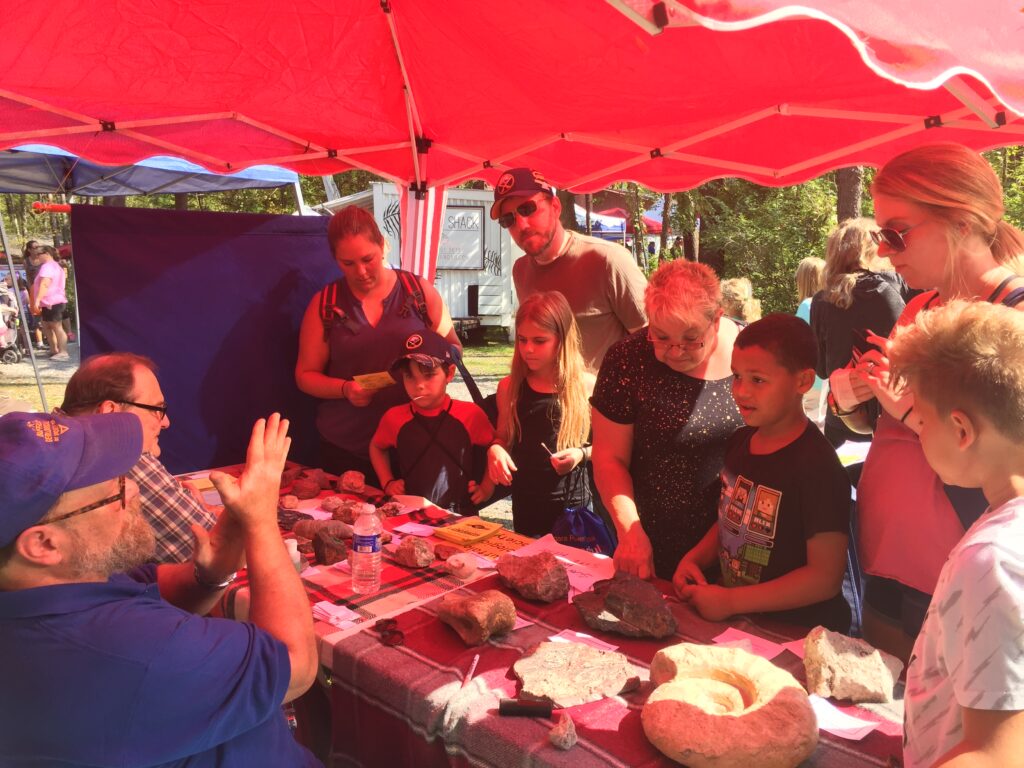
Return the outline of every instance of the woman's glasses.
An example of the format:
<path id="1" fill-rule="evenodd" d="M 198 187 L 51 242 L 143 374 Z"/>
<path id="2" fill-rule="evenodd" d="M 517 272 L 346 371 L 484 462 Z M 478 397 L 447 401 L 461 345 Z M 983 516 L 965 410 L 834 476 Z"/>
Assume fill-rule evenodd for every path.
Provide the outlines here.
<path id="1" fill-rule="evenodd" d="M 404 644 L 404 634 L 401 630 L 397 629 L 398 623 L 396 619 L 392 618 L 378 619 L 374 625 L 374 629 L 379 635 L 380 642 L 387 646 L 397 646 Z"/>
<path id="2" fill-rule="evenodd" d="M 657 349 L 666 351 L 670 351 L 676 349 L 683 351 L 695 351 L 705 347 L 705 338 L 708 332 L 715 321 L 713 320 L 703 331 L 699 336 L 693 339 L 687 339 L 679 343 L 673 343 L 666 339 L 660 339 L 653 336 L 649 327 L 647 331 L 647 340 Z"/>
<path id="3" fill-rule="evenodd" d="M 907 245 L 904 239 L 905 234 L 918 225 L 912 225 L 901 230 L 897 230 L 892 228 L 883 228 L 870 233 L 872 239 L 876 246 L 884 244 L 897 253 L 905 250 Z"/>
<path id="4" fill-rule="evenodd" d="M 500 215 L 497 220 L 501 227 L 507 229 L 514 225 L 516 214 L 523 218 L 527 218 L 535 213 L 538 206 L 536 200 L 529 200 L 516 207 L 513 211 Z"/>

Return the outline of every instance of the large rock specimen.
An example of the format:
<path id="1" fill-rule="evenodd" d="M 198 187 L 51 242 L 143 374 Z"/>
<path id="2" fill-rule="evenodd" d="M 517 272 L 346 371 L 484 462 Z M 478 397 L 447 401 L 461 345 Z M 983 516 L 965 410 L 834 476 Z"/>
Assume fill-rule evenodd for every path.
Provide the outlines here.
<path id="1" fill-rule="evenodd" d="M 453 628 L 467 645 L 479 645 L 485 642 L 493 635 L 503 635 L 513 630 L 516 622 L 516 612 L 513 600 L 498 590 L 487 590 L 473 595 L 448 594 L 441 600 L 438 610 L 438 617 Z"/>
<path id="2" fill-rule="evenodd" d="M 348 549 L 345 540 L 327 528 L 322 528 L 315 533 L 312 541 L 316 562 L 323 565 L 329 565 L 346 560 L 348 555 Z"/>
<path id="3" fill-rule="evenodd" d="M 321 490 L 318 480 L 300 477 L 293 481 L 291 488 L 291 494 L 301 500 L 315 498 L 320 494 Z"/>
<path id="4" fill-rule="evenodd" d="M 292 529 L 296 536 L 309 539 L 313 539 L 319 531 L 324 530 L 330 531 L 332 535 L 342 538 L 352 538 L 353 532 L 352 526 L 340 521 L 332 520 L 315 520 L 305 517 L 303 517 L 294 524 Z"/>
<path id="5" fill-rule="evenodd" d="M 516 556 L 512 554 L 504 554 L 496 562 L 497 571 L 505 585 L 511 587 L 528 599 L 549 602 L 567 598 L 569 586 L 568 576 L 564 566 L 549 552 L 542 552 L 532 556 Z"/>
<path id="6" fill-rule="evenodd" d="M 521 682 L 520 697 L 550 701 L 558 709 L 598 700 L 636 689 L 640 683 L 640 670 L 633 666 L 625 655 L 617 652 L 598 649 L 588 645 L 572 642 L 546 642 L 541 643 L 513 664 L 512 671 Z"/>
<path id="7" fill-rule="evenodd" d="M 395 551 L 394 557 L 401 564 L 413 568 L 422 568 L 430 565 L 434 560 L 434 550 L 430 543 L 424 539 L 416 536 L 405 536 Z"/>
<path id="8" fill-rule="evenodd" d="M 614 632 L 633 637 L 646 637 L 661 638 L 674 634 L 677 630 L 677 622 L 659 590 L 649 582 L 623 572 L 617 572 L 613 578 L 595 582 L 591 591 L 576 595 L 572 601 L 587 624 L 594 629 Z"/>
<path id="9" fill-rule="evenodd" d="M 661 650 L 655 655 L 650 668 L 651 681 L 657 686 L 644 705 L 641 715 L 644 732 L 653 745 L 670 758 L 692 768 L 794 768 L 813 753 L 818 741 L 818 727 L 807 694 L 793 676 L 764 659 L 737 648 L 695 645 L 683 643 Z"/>
<path id="10" fill-rule="evenodd" d="M 804 644 L 804 663 L 808 691 L 822 696 L 849 700 L 853 702 L 891 702 L 894 688 L 903 668 L 903 663 L 894 656 L 879 650 L 862 640 L 849 637 L 817 626 L 806 636 Z"/>

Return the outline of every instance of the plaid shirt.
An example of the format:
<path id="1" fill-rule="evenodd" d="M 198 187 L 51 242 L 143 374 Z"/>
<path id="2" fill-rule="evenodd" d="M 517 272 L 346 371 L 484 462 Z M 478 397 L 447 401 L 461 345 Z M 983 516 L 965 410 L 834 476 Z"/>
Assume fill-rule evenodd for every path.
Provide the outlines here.
<path id="1" fill-rule="evenodd" d="M 192 557 L 193 537 L 190 526 L 196 522 L 208 530 L 216 523 L 216 515 L 202 506 L 167 470 L 159 460 L 148 453 L 143 453 L 129 475 L 139 485 L 142 504 L 142 513 L 153 529 L 156 537 L 156 561 L 162 563 L 188 562 Z"/>

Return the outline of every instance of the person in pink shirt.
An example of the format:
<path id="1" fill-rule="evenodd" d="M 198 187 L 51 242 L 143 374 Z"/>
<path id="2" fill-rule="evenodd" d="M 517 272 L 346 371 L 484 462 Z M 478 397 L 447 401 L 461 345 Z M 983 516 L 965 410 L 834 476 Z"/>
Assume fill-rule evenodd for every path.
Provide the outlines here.
<path id="1" fill-rule="evenodd" d="M 41 316 L 44 337 L 50 348 L 50 359 L 57 361 L 64 361 L 69 359 L 67 348 L 68 339 L 62 325 L 63 313 L 67 303 L 65 288 L 66 282 L 66 275 L 57 258 L 57 251 L 49 246 L 43 246 L 35 251 L 34 259 L 38 269 L 34 282 L 33 298 L 31 310 L 33 314 Z"/>

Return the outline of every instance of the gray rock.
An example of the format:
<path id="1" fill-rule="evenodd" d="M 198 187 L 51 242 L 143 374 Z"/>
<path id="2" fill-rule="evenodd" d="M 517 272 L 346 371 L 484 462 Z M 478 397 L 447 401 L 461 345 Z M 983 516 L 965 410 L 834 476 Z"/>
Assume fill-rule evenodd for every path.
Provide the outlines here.
<path id="1" fill-rule="evenodd" d="M 430 543 L 424 539 L 416 536 L 405 536 L 395 551 L 394 557 L 399 563 L 408 567 L 419 568 L 429 566 L 434 560 L 434 550 Z"/>
<path id="2" fill-rule="evenodd" d="M 351 526 L 340 521 L 332 520 L 315 520 L 305 517 L 303 517 L 293 525 L 292 530 L 297 536 L 309 539 L 313 539 L 319 531 L 324 530 L 330 531 L 332 535 L 342 538 L 352 538 L 353 530 Z"/>
<path id="3" fill-rule="evenodd" d="M 452 593 L 445 596 L 441 601 L 438 608 L 438 618 L 453 628 L 467 645 L 478 645 L 484 643 L 493 635 L 503 635 L 513 630 L 516 620 L 516 612 L 513 600 L 498 590 L 487 590 L 476 594 L 466 595 Z"/>
<path id="4" fill-rule="evenodd" d="M 617 572 L 612 579 L 595 582 L 591 591 L 576 595 L 572 600 L 587 625 L 597 630 L 614 632 L 632 637 L 646 637 L 661 638 L 674 634 L 677 630 L 677 622 L 659 590 L 650 583 L 623 572 Z"/>
<path id="5" fill-rule="evenodd" d="M 549 732 L 549 741 L 557 748 L 563 750 L 571 749 L 577 742 L 577 735 L 573 720 L 568 713 L 562 712 L 557 723 Z"/>
<path id="6" fill-rule="evenodd" d="M 512 554 L 504 554 L 496 562 L 497 571 L 505 585 L 511 587 L 528 599 L 550 602 L 567 598 L 569 587 L 568 576 L 564 566 L 549 552 L 542 552 L 532 556 L 516 556 Z"/>
<path id="7" fill-rule="evenodd" d="M 804 663 L 808 692 L 827 697 L 855 702 L 892 702 L 894 687 L 903 669 L 903 663 L 894 656 L 879 650 L 862 640 L 849 637 L 818 626 L 809 632 L 804 641 Z"/>
<path id="8" fill-rule="evenodd" d="M 513 664 L 512 671 L 522 683 L 520 697 L 547 700 L 559 708 L 574 706 L 627 692 L 636 689 L 640 683 L 640 671 L 631 664 L 625 655 L 574 642 L 543 642 Z"/>
<path id="9" fill-rule="evenodd" d="M 348 549 L 344 540 L 326 528 L 322 528 L 315 533 L 312 541 L 316 562 L 322 565 L 330 565 L 347 559 Z"/>

